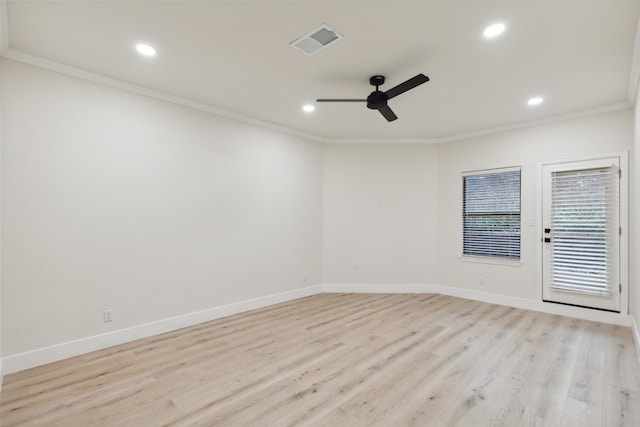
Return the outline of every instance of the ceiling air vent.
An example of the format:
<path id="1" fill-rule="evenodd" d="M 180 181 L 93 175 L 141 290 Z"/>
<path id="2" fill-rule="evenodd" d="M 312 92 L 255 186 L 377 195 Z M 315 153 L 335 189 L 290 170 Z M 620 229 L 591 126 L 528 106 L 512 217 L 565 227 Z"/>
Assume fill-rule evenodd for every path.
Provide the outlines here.
<path id="1" fill-rule="evenodd" d="M 343 38 L 343 37 L 334 30 L 326 25 L 324 24 L 314 30 L 298 39 L 289 45 L 297 49 L 298 49 L 308 55 L 312 55 L 329 45 Z"/>

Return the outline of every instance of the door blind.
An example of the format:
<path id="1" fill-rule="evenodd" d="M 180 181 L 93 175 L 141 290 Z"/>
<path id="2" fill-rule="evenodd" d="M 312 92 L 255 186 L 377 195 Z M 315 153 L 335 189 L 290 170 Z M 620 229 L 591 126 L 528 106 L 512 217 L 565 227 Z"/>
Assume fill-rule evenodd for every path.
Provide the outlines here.
<path id="1" fill-rule="evenodd" d="M 612 286 L 617 286 L 612 269 L 614 257 L 618 257 L 618 204 L 619 168 L 611 167 L 572 171 L 553 172 L 551 178 L 552 193 L 551 208 L 551 242 L 552 246 L 551 267 L 551 288 L 557 290 L 605 296 L 610 296 Z"/>

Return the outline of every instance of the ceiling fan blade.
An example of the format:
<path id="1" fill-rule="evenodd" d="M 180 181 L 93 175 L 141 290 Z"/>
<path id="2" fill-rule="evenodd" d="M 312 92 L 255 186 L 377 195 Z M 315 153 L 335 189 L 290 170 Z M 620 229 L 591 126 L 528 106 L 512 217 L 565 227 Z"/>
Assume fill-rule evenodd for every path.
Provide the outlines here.
<path id="1" fill-rule="evenodd" d="M 386 120 L 390 122 L 395 120 L 398 118 L 388 105 L 386 105 L 381 108 L 377 110 L 384 116 Z"/>
<path id="2" fill-rule="evenodd" d="M 365 102 L 368 100 L 364 99 L 317 99 L 316 102 Z"/>
<path id="3" fill-rule="evenodd" d="M 414 77 L 392 88 L 385 92 L 387 99 L 390 99 L 401 94 L 418 86 L 429 81 L 429 78 L 423 74 L 419 74 Z"/>

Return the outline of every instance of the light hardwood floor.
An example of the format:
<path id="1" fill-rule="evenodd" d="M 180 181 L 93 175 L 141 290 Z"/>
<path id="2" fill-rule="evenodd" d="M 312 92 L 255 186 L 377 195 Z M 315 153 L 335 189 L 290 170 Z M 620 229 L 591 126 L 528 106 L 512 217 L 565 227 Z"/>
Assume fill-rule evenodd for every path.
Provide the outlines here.
<path id="1" fill-rule="evenodd" d="M 340 426 L 640 426 L 640 370 L 630 329 L 439 295 L 321 294 L 145 339 L 7 376 L 0 395 L 0 425 L 5 426 L 287 426 L 291 425 Z"/>

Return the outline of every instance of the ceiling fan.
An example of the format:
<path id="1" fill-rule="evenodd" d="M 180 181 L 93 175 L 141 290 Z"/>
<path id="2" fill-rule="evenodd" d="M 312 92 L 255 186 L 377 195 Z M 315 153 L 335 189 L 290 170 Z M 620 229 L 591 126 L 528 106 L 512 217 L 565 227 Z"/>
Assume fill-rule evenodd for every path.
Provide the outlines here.
<path id="1" fill-rule="evenodd" d="M 414 77 L 409 79 L 402 83 L 384 92 L 379 90 L 379 86 L 383 85 L 385 81 L 385 77 L 381 75 L 375 75 L 370 78 L 370 84 L 376 88 L 366 99 L 317 99 L 316 102 L 366 102 L 369 109 L 378 110 L 385 118 L 389 122 L 396 120 L 398 118 L 388 105 L 387 101 L 424 83 L 428 82 L 429 78 L 423 74 L 419 74 Z"/>

